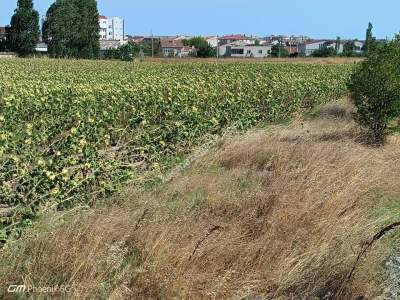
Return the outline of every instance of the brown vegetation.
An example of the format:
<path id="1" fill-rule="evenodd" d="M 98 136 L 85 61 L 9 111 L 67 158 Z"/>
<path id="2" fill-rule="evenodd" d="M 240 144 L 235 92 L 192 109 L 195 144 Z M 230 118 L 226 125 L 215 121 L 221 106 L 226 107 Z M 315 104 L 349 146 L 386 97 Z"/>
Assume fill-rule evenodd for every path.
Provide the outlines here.
<path id="1" fill-rule="evenodd" d="M 190 166 L 182 170 L 152 191 L 129 189 L 119 196 L 111 206 L 97 210 L 58 215 L 42 220 L 20 241 L 8 244 L 3 253 L 0 279 L 1 287 L 14 282 L 46 286 L 73 284 L 72 292 L 66 296 L 75 299 L 96 299 L 100 298 L 121 299 L 284 299 L 356 299 L 361 296 L 370 299 L 382 294 L 385 286 L 382 265 L 390 250 L 387 236 L 374 244 L 366 257 L 362 258 L 350 281 L 346 280 L 363 243 L 370 240 L 382 227 L 392 221 L 391 215 L 375 213 L 400 197 L 400 139 L 394 135 L 385 147 L 378 149 L 360 143 L 360 133 L 349 117 L 349 105 L 330 105 L 321 109 L 307 120 L 298 120 L 287 126 L 281 125 L 252 131 L 244 135 L 227 136 L 204 154 L 198 156 Z"/>

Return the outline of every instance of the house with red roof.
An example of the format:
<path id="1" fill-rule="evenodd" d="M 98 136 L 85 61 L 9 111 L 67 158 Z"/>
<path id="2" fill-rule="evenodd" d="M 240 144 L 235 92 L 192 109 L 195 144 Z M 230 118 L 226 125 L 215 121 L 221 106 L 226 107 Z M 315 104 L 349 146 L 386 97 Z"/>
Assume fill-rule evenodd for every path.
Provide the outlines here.
<path id="1" fill-rule="evenodd" d="M 183 41 L 180 39 L 161 39 L 161 49 L 165 57 L 180 57 L 195 56 L 196 53 L 196 49 L 194 47 L 190 47 L 183 45 Z"/>

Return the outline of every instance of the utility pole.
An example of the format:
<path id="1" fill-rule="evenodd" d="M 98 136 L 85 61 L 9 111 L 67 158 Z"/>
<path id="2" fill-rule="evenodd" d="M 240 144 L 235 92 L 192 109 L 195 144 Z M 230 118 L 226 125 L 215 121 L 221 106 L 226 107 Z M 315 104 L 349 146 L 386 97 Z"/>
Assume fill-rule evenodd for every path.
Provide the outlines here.
<path id="1" fill-rule="evenodd" d="M 283 37 L 279 36 L 279 48 L 278 57 L 281 58 L 281 54 L 282 42 L 282 38 Z"/>
<path id="2" fill-rule="evenodd" d="M 219 59 L 219 37 L 217 34 L 217 59 Z"/>
<path id="3" fill-rule="evenodd" d="M 152 58 L 154 58 L 154 38 L 152 30 L 151 31 L 151 36 L 152 50 Z"/>

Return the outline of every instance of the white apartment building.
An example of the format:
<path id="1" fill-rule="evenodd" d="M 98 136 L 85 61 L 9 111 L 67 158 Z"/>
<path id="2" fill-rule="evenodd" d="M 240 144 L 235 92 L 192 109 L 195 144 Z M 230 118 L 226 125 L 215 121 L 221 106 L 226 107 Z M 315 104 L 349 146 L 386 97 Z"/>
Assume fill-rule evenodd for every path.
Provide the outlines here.
<path id="1" fill-rule="evenodd" d="M 237 42 L 235 43 L 231 43 L 219 46 L 218 46 L 219 56 L 224 57 L 247 58 L 265 58 L 271 56 L 272 48 L 270 45 L 260 45 L 258 46 L 241 42 Z"/>
<path id="2" fill-rule="evenodd" d="M 124 21 L 122 18 L 116 17 L 109 18 L 104 16 L 100 16 L 99 20 L 100 28 L 100 39 L 103 40 L 124 40 Z"/>

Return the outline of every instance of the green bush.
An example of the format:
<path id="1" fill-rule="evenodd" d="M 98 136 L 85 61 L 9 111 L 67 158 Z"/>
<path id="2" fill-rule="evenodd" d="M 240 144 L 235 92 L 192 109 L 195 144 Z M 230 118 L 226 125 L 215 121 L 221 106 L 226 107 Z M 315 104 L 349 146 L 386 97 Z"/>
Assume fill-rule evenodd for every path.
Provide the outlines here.
<path id="1" fill-rule="evenodd" d="M 119 46 L 117 49 L 112 49 L 108 50 L 108 52 L 105 57 L 107 59 L 115 59 L 125 61 L 133 61 L 134 57 L 134 56 L 138 56 L 139 54 L 140 49 L 129 43 L 127 44 Z"/>
<path id="2" fill-rule="evenodd" d="M 335 48 L 329 47 L 322 47 L 321 49 L 315 50 L 312 54 L 313 57 L 332 57 L 337 55 Z"/>
<path id="3" fill-rule="evenodd" d="M 349 89 L 351 93 L 352 99 L 356 107 L 356 111 L 354 117 L 358 124 L 365 128 L 369 129 L 372 135 L 372 142 L 377 145 L 383 144 L 388 131 L 388 127 L 392 121 L 399 116 L 400 98 L 400 41 L 398 38 L 387 44 L 375 44 L 370 50 L 367 59 L 358 66 L 353 74 L 349 83 Z"/>

